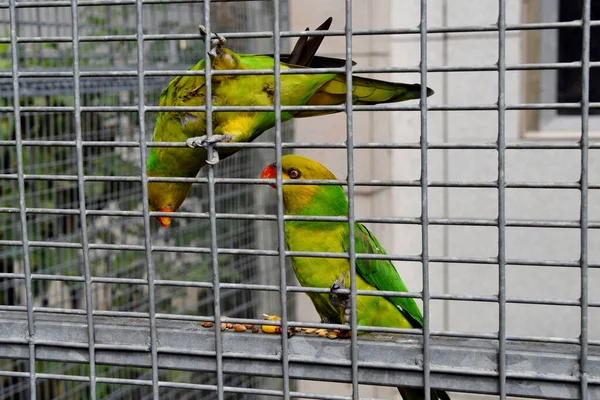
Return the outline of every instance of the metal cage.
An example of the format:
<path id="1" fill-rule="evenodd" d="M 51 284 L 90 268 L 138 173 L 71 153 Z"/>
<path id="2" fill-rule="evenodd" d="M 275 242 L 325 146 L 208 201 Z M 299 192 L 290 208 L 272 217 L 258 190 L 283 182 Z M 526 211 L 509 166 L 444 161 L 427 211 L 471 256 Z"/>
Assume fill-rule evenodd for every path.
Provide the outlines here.
<path id="1" fill-rule="evenodd" d="M 595 70 L 596 7 L 591 0 L 576 1 L 580 18 L 564 17 L 564 2 L 490 0 L 460 4 L 449 0 L 381 1 L 342 0 L 331 3 L 342 14 L 344 29 L 293 31 L 289 1 L 85 0 L 11 0 L 0 2 L 0 341 L 0 399 L 141 398 L 280 398 L 364 399 L 365 385 L 424 387 L 427 400 L 431 388 L 447 390 L 455 400 L 463 393 L 555 399 L 600 399 L 600 346 L 595 310 L 600 304 L 592 291 L 598 259 L 595 249 L 594 191 L 595 139 Z M 147 200 L 149 178 L 145 167 L 149 149 L 166 145 L 151 142 L 160 91 L 178 74 L 213 76 L 209 62 L 202 71 L 186 71 L 207 53 L 197 31 L 198 23 L 228 39 L 234 52 L 273 53 L 276 61 L 287 50 L 288 39 L 320 34 L 337 43 L 327 54 L 346 59 L 384 59 L 386 66 L 368 62 L 336 68 L 308 68 L 303 73 L 341 73 L 351 86 L 353 74 L 414 76 L 422 85 L 419 102 L 381 105 L 281 106 L 279 76 L 295 72 L 278 67 L 254 74 L 275 74 L 274 107 L 203 106 L 210 137 L 213 112 L 273 110 L 277 124 L 256 143 L 216 144 L 215 150 L 238 146 L 242 150 L 195 178 L 192 193 L 177 215 L 177 225 L 165 230 L 158 226 Z M 347 221 L 351 237 L 358 222 L 380 227 L 375 233 L 418 231 L 407 244 L 382 255 L 357 254 L 353 240 L 347 253 L 301 253 L 310 257 L 347 257 L 352 265 L 360 258 L 391 259 L 411 278 L 410 292 L 393 295 L 418 299 L 425 317 L 422 330 L 356 326 L 356 302 L 352 302 L 349 340 L 223 331 L 220 324 L 277 325 L 283 330 L 306 327 L 341 329 L 345 326 L 305 321 L 296 300 L 306 292 L 328 293 L 328 289 L 299 287 L 287 266 L 294 252 L 285 249 L 284 214 L 281 172 L 276 179 L 277 196 L 267 194 L 255 171 L 293 151 L 344 156 L 327 158 L 345 175 L 333 183 L 345 186 L 349 201 L 348 218 L 304 217 L 310 220 Z M 342 113 L 342 140 L 303 141 L 300 128 L 281 121 L 281 111 L 326 110 Z M 570 197 L 551 203 L 569 216 L 549 217 L 533 208 L 519 215 L 511 214 L 519 189 Z M 405 195 L 418 200 L 414 215 L 406 216 L 371 203 L 371 215 L 359 212 L 366 190 L 389 189 L 391 205 Z M 578 327 L 570 338 L 559 329 L 519 330 L 527 316 L 512 306 L 541 306 L 561 324 Z M 372 112 L 369 118 L 393 118 L 416 135 L 414 140 L 380 140 L 371 119 L 363 133 L 362 111 Z M 464 34 L 493 40 L 493 61 L 471 61 L 466 45 L 453 54 L 453 40 L 473 40 Z M 517 165 L 543 170 L 538 151 L 580 175 L 562 180 L 511 167 Z M 540 245 L 547 252 L 536 258 L 527 254 L 528 233 L 567 231 L 570 238 Z M 479 102 L 465 94 L 479 90 L 474 80 L 464 87 L 461 78 L 493 74 L 494 91 Z M 388 46 L 399 56 L 392 60 L 381 56 L 381 44 L 371 43 L 371 52 L 356 54 L 357 41 L 400 38 Z M 386 23 L 353 29 L 364 7 L 372 17 L 380 6 L 388 11 Z M 452 15 L 472 9 L 472 17 L 493 9 L 493 23 L 451 23 Z M 564 59 L 554 53 L 566 31 L 572 32 L 579 59 Z M 493 255 L 478 252 L 478 229 L 493 229 Z M 394 172 L 377 175 L 384 164 L 417 166 L 416 180 Z M 451 276 L 465 266 L 466 285 L 487 288 L 456 293 Z M 468 126 L 472 117 L 485 131 L 482 138 L 450 135 Z M 557 290 L 556 297 L 538 293 L 537 286 L 510 286 L 525 278 Z M 351 267 L 350 296 L 378 294 L 356 290 L 356 269 Z M 562 133 L 549 130 L 545 121 L 566 116 L 551 127 L 573 124 Z M 526 51 L 516 62 L 506 54 L 516 54 L 514 33 Z M 469 321 L 492 320 L 486 332 L 471 328 Z M 361 171 L 362 152 L 371 152 L 369 175 Z M 281 322 L 261 320 L 263 312 L 280 314 Z M 396 60 L 405 55 L 418 61 L 403 67 Z M 450 309 L 456 304 L 476 304 L 466 312 Z M 576 88 L 567 96 L 554 93 L 569 84 Z M 469 198 L 462 190 L 481 190 L 484 195 Z M 427 85 L 438 91 L 438 98 L 427 99 Z M 569 257 L 548 250 L 563 245 Z M 467 172 L 488 167 L 485 177 Z M 206 80 L 206 98 L 211 99 L 211 79 Z M 296 22 L 301 26 L 319 23 L 319 19 Z M 523 132 L 515 141 L 506 131 Z M 523 90 L 513 88 L 517 73 Z M 515 159 L 532 155 L 530 164 Z M 402 165 L 395 157 L 409 154 Z M 565 271 L 564 281 L 552 271 Z M 556 71 L 581 71 L 573 76 Z"/>

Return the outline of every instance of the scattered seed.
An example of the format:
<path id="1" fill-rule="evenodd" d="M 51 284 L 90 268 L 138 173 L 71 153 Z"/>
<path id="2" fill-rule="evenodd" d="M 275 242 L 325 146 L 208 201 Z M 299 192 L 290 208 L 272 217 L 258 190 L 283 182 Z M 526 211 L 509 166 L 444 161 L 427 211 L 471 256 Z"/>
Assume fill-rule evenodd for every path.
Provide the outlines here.
<path id="1" fill-rule="evenodd" d="M 225 331 L 227 328 L 227 324 L 225 323 L 221 323 L 220 329 L 222 330 L 220 331 Z"/>
<path id="2" fill-rule="evenodd" d="M 252 329 L 253 327 L 253 325 L 251 324 L 244 324 L 244 327 L 248 329 Z"/>
<path id="3" fill-rule="evenodd" d="M 213 324 L 215 323 L 208 321 L 204 322 L 200 322 L 202 323 L 200 325 L 205 328 L 209 328 L 215 325 Z"/>
<path id="4" fill-rule="evenodd" d="M 334 330 L 333 332 L 328 332 L 326 336 L 330 339 L 336 339 L 338 336 L 338 332 L 337 334 Z"/>
<path id="5" fill-rule="evenodd" d="M 235 324 L 233 327 L 233 329 L 237 332 L 242 332 L 246 331 L 246 327 L 243 325 L 239 324 Z"/>
<path id="6" fill-rule="evenodd" d="M 270 334 L 278 333 L 277 330 L 278 327 L 279 329 L 279 333 L 281 332 L 280 327 L 271 325 L 262 325 L 261 328 L 263 332 Z"/>
<path id="7" fill-rule="evenodd" d="M 231 329 L 233 328 L 233 324 L 231 323 L 227 323 L 226 326 L 227 329 Z"/>
<path id="8" fill-rule="evenodd" d="M 312 334 L 316 332 L 317 332 L 318 328 L 306 328 L 306 333 L 308 334 Z"/>
<path id="9" fill-rule="evenodd" d="M 252 329 L 252 333 L 257 333 L 259 332 L 259 328 L 255 327 L 253 328 Z"/>
<path id="10" fill-rule="evenodd" d="M 263 318 L 266 320 L 274 321 L 275 320 L 281 320 L 280 316 L 263 314 Z"/>

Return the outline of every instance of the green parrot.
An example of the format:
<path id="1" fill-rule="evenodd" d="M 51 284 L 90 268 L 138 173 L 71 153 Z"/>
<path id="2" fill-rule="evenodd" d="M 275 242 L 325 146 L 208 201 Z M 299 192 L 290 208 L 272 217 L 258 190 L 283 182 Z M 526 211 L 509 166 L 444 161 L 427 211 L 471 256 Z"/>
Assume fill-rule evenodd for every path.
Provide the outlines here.
<path id="1" fill-rule="evenodd" d="M 217 141 L 234 142 L 250 142 L 275 124 L 274 112 L 213 112 L 213 135 L 207 141 L 205 113 L 186 111 L 165 111 L 158 114 L 153 137 L 153 142 L 186 142 L 189 148 L 152 148 L 147 162 L 147 172 L 149 177 L 195 177 L 203 166 L 218 163 L 218 157 L 207 161 L 207 147 Z M 346 99 L 346 82 L 344 74 L 324 73 L 323 74 L 281 75 L 280 84 L 281 105 L 335 105 L 344 104 Z M 219 106 L 272 106 L 274 102 L 274 75 L 217 75 L 212 77 L 212 104 Z M 354 104 L 362 105 L 397 102 L 419 98 L 421 89 L 419 84 L 395 83 L 353 76 L 353 91 Z M 211 43 L 209 53 L 212 70 L 238 70 L 271 69 L 275 66 L 273 57 L 266 55 L 237 54 L 222 46 L 226 40 L 217 34 L 217 39 L 204 40 Z M 174 78 L 162 92 L 159 101 L 159 106 L 203 106 L 205 102 L 205 78 L 201 76 L 179 76 Z M 281 55 L 280 70 L 297 69 L 309 67 L 344 67 L 345 60 L 313 56 L 324 37 L 300 38 L 291 55 Z M 191 187 L 191 183 L 163 182 L 148 182 L 149 207 L 151 211 L 176 212 L 187 196 Z M 282 111 L 281 120 L 329 114 L 336 111 Z M 228 157 L 240 149 L 227 148 L 219 150 L 220 158 Z M 157 217 L 162 226 L 169 226 L 171 217 Z M 206 60 L 202 60 L 190 70 L 204 70 Z M 327 30 L 333 19 L 329 18 L 317 30 Z M 428 96 L 434 93 L 428 88 Z"/>
<path id="2" fill-rule="evenodd" d="M 292 257 L 292 266 L 300 285 L 309 287 L 330 288 L 330 294 L 307 293 L 323 321 L 329 323 L 342 324 L 349 323 L 349 296 L 336 294 L 336 289 L 350 287 L 349 259 L 341 258 Z M 422 328 L 423 318 L 419 308 L 413 298 L 374 296 L 357 296 L 356 303 L 357 325 L 405 328 Z M 285 239 L 289 251 L 301 251 L 343 253 L 349 251 L 348 223 L 344 222 L 285 221 Z M 283 185 L 283 200 L 285 215 L 328 216 L 348 216 L 348 203 L 342 186 Z M 358 290 L 373 290 L 409 292 L 393 264 L 388 260 L 356 259 L 356 286 Z M 336 180 L 335 176 L 324 166 L 310 159 L 296 155 L 282 156 L 281 168 L 283 180 Z M 362 224 L 356 222 L 354 236 L 356 253 L 387 254 L 373 234 Z M 398 387 L 399 392 L 405 400 L 425 399 L 423 389 Z M 276 164 L 271 164 L 263 170 L 260 178 L 276 178 Z M 432 390 L 430 399 L 449 400 L 449 396 L 444 391 Z"/>

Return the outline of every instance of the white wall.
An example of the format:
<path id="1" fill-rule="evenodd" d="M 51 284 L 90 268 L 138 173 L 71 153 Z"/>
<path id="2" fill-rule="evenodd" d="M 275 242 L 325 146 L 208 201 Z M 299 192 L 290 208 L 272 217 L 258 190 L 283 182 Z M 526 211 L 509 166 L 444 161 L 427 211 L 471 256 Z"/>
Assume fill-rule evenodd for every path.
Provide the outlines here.
<path id="1" fill-rule="evenodd" d="M 506 155 L 506 182 L 577 182 L 580 174 L 580 155 L 578 150 L 507 150 Z M 511 259 L 575 261 L 579 259 L 579 229 L 507 227 L 506 232 L 506 258 Z M 580 272 L 578 268 L 517 266 L 506 266 L 506 292 L 508 297 L 529 297 L 578 301 L 580 292 Z M 580 194 L 577 190 L 508 188 L 506 192 L 506 217 L 510 220 L 579 220 Z M 579 307 L 507 304 L 507 334 L 577 338 L 580 330 Z M 497 137 L 499 116 L 494 111 L 432 111 L 428 115 L 428 138 L 430 143 L 494 143 Z M 428 65 L 494 65 L 498 58 L 498 34 L 490 33 L 451 33 L 446 39 L 440 34 L 428 35 Z M 428 150 L 429 181 L 461 181 L 493 183 L 497 178 L 497 152 L 493 150 L 446 150 Z M 498 72 L 428 73 L 428 83 L 436 92 L 428 104 L 443 104 L 445 96 L 449 104 L 495 104 L 498 94 Z M 430 268 L 431 293 L 495 296 L 498 292 L 498 267 L 490 264 L 447 264 L 431 263 Z M 430 256 L 491 258 L 498 255 L 498 233 L 495 227 L 458 227 L 430 226 Z M 498 212 L 497 189 L 431 188 L 429 192 L 429 213 L 431 218 L 468 218 L 494 220 Z M 418 143 L 420 139 L 420 115 L 418 111 L 355 113 L 355 142 L 373 142 Z M 419 35 L 354 37 L 354 59 L 361 66 L 400 66 L 417 67 L 421 61 Z M 498 332 L 498 305 L 491 303 L 433 301 L 431 315 L 432 329 L 468 332 Z M 420 150 L 361 150 L 356 152 L 356 179 L 418 180 L 420 176 Z M 354 0 L 354 28 L 405 28 L 418 26 L 420 18 L 419 0 Z M 420 188 L 361 188 L 357 200 L 357 216 L 420 217 Z M 498 0 L 447 0 L 447 15 L 443 15 L 443 0 L 428 0 L 428 27 L 495 24 L 498 16 Z M 344 26 L 344 1 L 291 1 L 291 28 L 298 31 L 309 25 L 313 28 L 329 15 L 334 15 L 333 28 L 340 29 Z M 418 225 L 380 225 L 371 226 L 389 253 L 415 255 L 421 254 L 421 231 Z M 297 141 L 345 141 L 345 114 L 295 121 Z M 345 150 L 300 151 L 330 168 L 340 179 L 346 177 Z M 524 32 L 510 31 L 506 35 L 506 64 L 523 63 Z M 525 75 L 517 70 L 506 73 L 506 104 L 523 103 L 522 88 Z M 395 262 L 406 284 L 413 292 L 422 290 L 421 264 Z M 506 139 L 508 143 L 520 143 L 521 111 L 506 111 Z M 344 57 L 344 38 L 326 38 L 320 54 Z M 522 0 L 507 0 L 507 24 L 522 23 Z M 589 260 L 596 263 L 600 258 L 599 236 L 596 230 L 589 230 Z M 590 150 L 590 183 L 600 182 L 598 150 Z M 379 79 L 418 83 L 419 73 L 377 75 Z M 307 299 L 298 303 L 301 320 L 318 320 L 311 303 Z M 600 339 L 599 313 L 594 307 L 590 311 L 590 339 Z M 589 217 L 593 222 L 600 214 L 597 191 L 590 191 Z M 594 289 L 598 283 L 598 270 L 589 271 L 590 301 L 597 301 L 600 297 Z M 394 392 L 379 388 L 360 395 L 390 398 Z M 447 50 L 447 61 L 443 57 L 444 45 Z M 447 93 L 442 89 L 447 78 Z"/>

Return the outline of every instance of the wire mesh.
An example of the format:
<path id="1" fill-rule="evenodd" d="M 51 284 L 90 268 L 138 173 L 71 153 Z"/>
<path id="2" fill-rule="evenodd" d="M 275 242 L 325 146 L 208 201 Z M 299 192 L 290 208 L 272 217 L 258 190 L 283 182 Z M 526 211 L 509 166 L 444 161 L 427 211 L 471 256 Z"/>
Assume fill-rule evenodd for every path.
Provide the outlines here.
<path id="1" fill-rule="evenodd" d="M 600 64 L 593 47 L 600 25 L 594 1 L 581 0 L 580 20 L 545 21 L 546 9 L 565 7 L 563 1 L 523 2 L 523 6 L 542 9 L 532 18 L 515 18 L 522 3 L 493 0 L 460 4 L 447 0 L 422 0 L 403 5 L 405 13 L 389 13 L 370 26 L 362 21 L 363 1 L 335 1 L 343 16 L 344 29 L 298 31 L 290 30 L 287 0 L 198 2 L 153 0 L 33 1 L 11 0 L 0 4 L 0 179 L 2 186 L 0 217 L 0 319 L 13 312 L 27 320 L 27 338 L 0 334 L 0 398 L 226 398 L 291 397 L 339 399 L 388 396 L 388 392 L 370 391 L 362 383 L 389 384 L 390 378 L 374 372 L 388 367 L 420 374 L 397 382 L 424 388 L 424 399 L 435 398 L 430 388 L 546 398 L 594 398 L 600 380 L 595 369 L 599 343 L 595 318 L 600 303 L 591 290 L 599 263 L 593 244 L 600 224 L 595 218 L 594 191 L 600 188 L 594 172 L 597 130 L 594 71 Z M 290 257 L 347 259 L 350 266 L 349 296 L 413 297 L 424 312 L 422 329 L 360 326 L 355 301 L 350 302 L 350 341 L 332 347 L 286 336 L 285 331 L 316 325 L 294 301 L 305 293 L 329 294 L 329 288 L 299 287 L 286 267 Z M 258 143 L 218 143 L 208 147 L 208 154 L 235 149 L 242 150 L 196 177 L 150 178 L 146 169 L 149 148 L 186 147 L 184 143 L 150 141 L 158 112 L 205 111 L 207 136 L 214 135 L 213 116 L 225 112 L 273 111 L 275 128 Z M 347 87 L 353 87 L 353 74 L 402 74 L 398 80 L 413 78 L 421 84 L 420 102 L 352 106 L 353 94 L 347 90 L 345 105 L 281 105 L 282 77 L 291 74 L 344 74 Z M 276 195 L 266 193 L 256 168 L 281 160 L 290 151 L 307 154 L 335 170 L 340 180 L 299 182 L 343 186 L 349 198 L 348 216 L 285 216 L 283 186 L 297 184 L 275 176 Z M 205 84 L 206 106 L 158 106 L 159 94 L 174 76 L 275 75 L 272 106 L 214 105 L 211 78 Z M 356 222 L 370 224 L 390 254 L 361 254 L 350 240 L 348 252 L 285 250 L 287 221 L 344 222 L 353 238 Z M 187 70 L 207 52 L 196 31 L 201 22 L 209 36 L 219 31 L 235 52 L 274 53 L 274 69 L 214 71 L 209 62 L 197 70 Z M 324 55 L 361 60 L 359 65 L 288 70 L 278 65 L 288 39 L 318 34 L 335 43 Z M 281 315 L 279 343 L 267 342 L 278 351 L 261 358 L 250 351 L 228 353 L 235 342 L 261 344 L 222 330 L 221 324 L 270 324 L 257 318 L 266 311 Z M 360 332 L 401 335 L 419 341 L 413 366 L 365 360 Z M 361 260 L 392 260 L 409 283 L 409 292 L 358 290 L 356 263 Z M 191 195 L 176 213 L 152 210 L 147 200 L 149 182 L 193 183 Z M 333 119 L 310 126 L 297 123 L 300 142 L 292 142 L 291 123 L 282 123 L 282 114 L 295 111 L 335 111 L 344 135 L 310 135 L 310 129 L 330 131 Z M 39 336 L 38 319 L 43 312 L 61 319 L 85 317 L 85 337 L 73 341 Z M 164 344 L 186 332 L 176 324 L 214 322 L 210 350 Z M 128 317 L 137 332 L 147 320 L 146 343 L 108 344 L 97 337 L 109 326 L 121 328 Z M 448 353 L 471 346 L 495 359 L 493 363 L 447 368 Z M 548 33 L 576 32 L 578 60 L 560 59 Z M 521 357 L 548 356 L 526 373 L 514 366 L 517 341 Z M 46 347 L 83 350 L 80 360 L 45 355 Z M 477 16 L 491 14 L 481 7 L 493 9 L 493 20 L 461 20 L 452 26 L 453 9 Z M 515 58 L 517 38 L 542 48 Z M 568 359 L 577 363 L 569 375 L 548 365 Z M 568 126 L 563 133 L 548 129 L 544 123 L 556 117 Z M 11 343 L 28 345 L 27 356 L 11 357 Z M 178 222 L 168 229 L 159 228 L 155 217 L 171 216 Z M 329 350 L 303 360 L 299 346 Z M 564 87 L 566 81 L 572 90 L 548 97 L 545 86 Z M 119 352 L 144 353 L 148 358 L 128 362 Z M 515 384 L 530 378 L 537 383 L 528 391 Z M 562 392 L 556 382 L 579 385 L 576 396 L 569 387 Z M 211 368 L 188 367 L 210 356 Z M 319 327 L 344 330 L 347 326 L 325 321 Z M 362 40 L 372 40 L 369 52 L 356 51 Z M 473 124 L 483 136 L 460 135 L 461 129 L 471 132 Z M 259 371 L 270 362 L 276 362 L 280 370 Z M 426 87 L 442 90 L 428 100 Z M 318 380 L 351 384 L 317 386 Z M 530 91 L 515 97 L 518 83 Z M 173 355 L 189 368 L 172 365 Z M 400 5 L 387 3 L 381 9 L 394 10 Z M 372 111 L 366 124 L 361 111 Z M 520 207 L 525 192 L 530 204 Z M 398 53 L 411 60 L 403 66 Z M 498 51 L 487 58 L 488 47 Z"/>
<path id="2" fill-rule="evenodd" d="M 0 219 L 3 227 L 0 239 L 1 306 L 12 308 L 22 306 L 46 308 L 86 312 L 89 317 L 89 336 L 94 339 L 93 311 L 105 311 L 212 315 L 213 294 L 210 287 L 161 286 L 147 285 L 147 279 L 202 281 L 213 274 L 195 256 L 161 253 L 142 253 L 153 245 L 202 246 L 209 244 L 209 220 L 193 219 L 164 232 L 144 224 L 142 181 L 88 181 L 90 176 L 140 176 L 140 132 L 151 136 L 157 112 L 143 112 L 144 104 L 157 104 L 158 96 L 173 75 L 143 76 L 144 68 L 182 70 L 197 62 L 204 48 L 196 34 L 184 41 L 137 41 L 102 40 L 108 36 L 195 32 L 204 15 L 203 5 L 194 3 L 172 5 L 110 4 L 94 7 L 37 3 L 22 9 L 23 2 L 17 2 L 0 11 L 0 30 L 4 37 L 0 65 L 9 77 L 30 74 L 30 78 L 0 78 L 0 106 L 12 108 L 0 116 L 2 131 L 0 154 L 3 175 L 19 175 L 18 180 L 2 180 L 2 210 L 12 209 L 22 201 L 23 213 L 2 212 Z M 33 343 L 30 362 L 3 360 L 1 369 L 89 376 L 90 383 L 38 380 L 37 398 L 132 398 L 151 397 L 160 391 L 147 388 L 96 382 L 96 378 L 162 379 L 211 384 L 215 377 L 205 373 L 187 373 L 94 365 L 94 347 L 90 347 L 89 365 L 36 362 Z M 269 29 L 270 6 L 245 3 L 241 5 L 214 4 L 212 20 L 226 30 Z M 269 283 L 269 278 L 258 273 L 273 261 L 234 255 L 219 256 L 222 282 Z M 223 290 L 221 294 L 222 313 L 231 317 L 253 317 L 265 309 L 267 296 L 253 296 L 249 291 Z M 215 201 L 218 210 L 256 211 L 256 188 L 237 185 L 216 186 Z M 219 246 L 255 248 L 255 221 L 218 221 Z M 249 166 L 264 162 L 264 150 L 221 162 L 217 174 L 229 177 L 249 178 Z M 36 398 L 36 379 L 27 384 L 19 379 L 3 381 L 0 398 Z M 183 211 L 208 209 L 207 188 L 196 185 Z M 269 50 L 269 44 L 239 41 L 232 46 L 236 51 L 257 52 Z M 224 381 L 230 385 L 258 385 L 259 378 L 227 375 Z M 135 245 L 134 251 L 92 248 L 97 243 Z M 78 212 L 30 214 L 32 208 L 60 209 Z M 161 397 L 182 397 L 182 389 L 160 389 Z M 131 112 L 103 110 L 97 106 L 117 107 L 135 104 Z M 14 145 L 16 131 L 19 142 L 30 140 L 46 142 L 41 146 Z M 38 240 L 53 243 L 48 247 L 29 249 L 27 243 Z M 21 110 L 29 105 L 52 108 L 42 113 Z M 40 174 L 45 178 L 34 183 L 22 177 Z M 107 74 L 108 78 L 86 77 L 86 73 Z M 44 276 L 43 280 L 26 278 L 22 273 Z M 27 244 L 23 247 L 8 245 L 16 239 Z M 135 147 L 119 147 L 120 142 L 135 142 Z M 130 215 L 110 214 L 111 210 L 129 211 Z M 283 134 L 289 139 L 292 128 L 286 127 Z M 74 176 L 71 180 L 60 179 L 61 174 Z M 70 41 L 72 36 L 91 40 Z M 44 73 L 55 76 L 39 79 Z M 26 40 L 37 36 L 35 43 Z M 275 202 L 266 200 L 265 207 Z"/>

